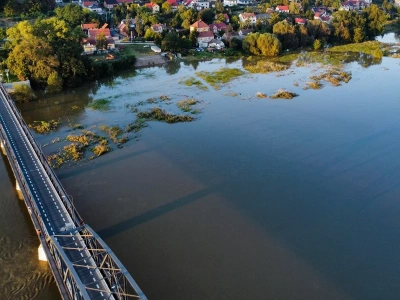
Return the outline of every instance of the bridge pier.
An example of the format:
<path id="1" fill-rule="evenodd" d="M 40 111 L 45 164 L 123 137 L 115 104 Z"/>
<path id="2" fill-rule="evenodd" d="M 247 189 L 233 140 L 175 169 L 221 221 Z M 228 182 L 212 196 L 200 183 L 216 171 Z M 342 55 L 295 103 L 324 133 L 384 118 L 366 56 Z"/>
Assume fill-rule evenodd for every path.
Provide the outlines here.
<path id="1" fill-rule="evenodd" d="M 39 261 L 45 261 L 47 262 L 48 260 L 42 244 L 40 244 L 38 248 L 38 257 Z"/>
<path id="2" fill-rule="evenodd" d="M 19 199 L 22 200 L 24 199 L 22 191 L 20 186 L 18 180 L 16 180 L 16 188 L 17 194 Z"/>
<path id="3" fill-rule="evenodd" d="M 7 155 L 4 144 L 2 140 L 0 140 L 0 145 L 1 151 L 3 154 L 3 155 L 7 156 Z"/>

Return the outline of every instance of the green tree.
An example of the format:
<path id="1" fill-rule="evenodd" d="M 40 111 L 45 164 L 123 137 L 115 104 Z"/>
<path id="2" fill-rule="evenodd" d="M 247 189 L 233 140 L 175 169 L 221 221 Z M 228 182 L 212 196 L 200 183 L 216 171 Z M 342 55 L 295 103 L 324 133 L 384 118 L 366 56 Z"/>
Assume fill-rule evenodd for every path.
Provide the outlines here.
<path id="1" fill-rule="evenodd" d="M 174 31 L 167 33 L 162 41 L 161 45 L 163 50 L 165 50 L 170 51 L 175 53 L 180 51 L 184 48 L 190 48 L 190 43 L 191 43 L 189 39 L 185 39 L 181 37 L 180 37 L 178 33 Z"/>
<path id="2" fill-rule="evenodd" d="M 166 1 L 166 3 L 165 1 L 162 5 L 162 11 L 165 13 L 163 14 L 168 14 L 172 12 L 172 8 L 170 3 Z"/>
<path id="3" fill-rule="evenodd" d="M 62 91 L 63 87 L 63 81 L 61 77 L 57 72 L 52 72 L 49 76 L 47 80 L 47 86 L 46 91 L 49 93 L 53 93 Z"/>
<path id="4" fill-rule="evenodd" d="M 292 14 L 299 14 L 300 12 L 300 5 L 298 4 L 294 1 L 292 1 L 289 5 L 289 12 Z"/>
<path id="5" fill-rule="evenodd" d="M 217 0 L 215 4 L 215 9 L 216 13 L 223 13 L 224 11 L 224 7 L 222 1 L 218 0 Z"/>
<path id="6" fill-rule="evenodd" d="M 256 55 L 273 56 L 278 56 L 281 51 L 281 43 L 277 37 L 273 34 L 267 33 L 262 34 L 258 33 L 251 33 L 245 37 L 243 41 L 243 51 Z"/>
<path id="7" fill-rule="evenodd" d="M 63 7 L 57 7 L 54 12 L 59 19 L 64 20 L 73 27 L 79 25 L 85 21 L 85 14 L 81 6 L 79 5 L 74 4 L 70 3 Z"/>
<path id="8" fill-rule="evenodd" d="M 286 21 L 282 21 L 277 23 L 273 26 L 273 33 L 277 35 L 282 44 L 283 49 L 295 49 L 299 46 L 299 41 L 296 35 L 296 33 L 295 26 L 290 24 Z"/>
<path id="9" fill-rule="evenodd" d="M 322 42 L 318 39 L 316 39 L 313 44 L 313 47 L 315 50 L 319 50 L 322 46 Z"/>
<path id="10" fill-rule="evenodd" d="M 15 74 L 21 79 L 29 79 L 35 85 L 43 87 L 47 85 L 47 80 L 51 73 L 56 72 L 60 64 L 58 59 L 49 43 L 41 38 L 35 38 L 34 39 L 24 40 L 19 43 L 10 53 L 7 61 L 7 65 L 12 71 Z"/>
<path id="11" fill-rule="evenodd" d="M 107 41 L 106 37 L 103 33 L 99 33 L 96 37 L 95 39 L 96 41 L 96 49 L 101 50 L 107 49 Z"/>
<path id="12" fill-rule="evenodd" d="M 369 39 L 372 39 L 377 36 L 383 34 L 386 20 L 386 14 L 375 4 L 371 4 L 371 5 L 364 9 L 363 13 L 364 17 L 366 20 L 366 34 Z"/>

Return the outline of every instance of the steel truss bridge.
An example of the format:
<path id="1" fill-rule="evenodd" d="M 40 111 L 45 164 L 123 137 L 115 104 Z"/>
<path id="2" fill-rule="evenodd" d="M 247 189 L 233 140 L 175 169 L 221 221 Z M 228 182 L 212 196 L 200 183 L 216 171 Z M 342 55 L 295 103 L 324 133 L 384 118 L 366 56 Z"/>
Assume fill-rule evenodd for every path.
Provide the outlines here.
<path id="1" fill-rule="evenodd" d="M 85 224 L 69 198 L 28 128 L 11 98 L 0 82 L 0 140 L 1 149 L 8 159 L 16 179 L 16 188 L 21 192 L 40 241 L 39 254 L 48 261 L 61 295 L 63 299 L 137 299 L 148 300 L 126 269 L 111 250 L 92 228 Z"/>

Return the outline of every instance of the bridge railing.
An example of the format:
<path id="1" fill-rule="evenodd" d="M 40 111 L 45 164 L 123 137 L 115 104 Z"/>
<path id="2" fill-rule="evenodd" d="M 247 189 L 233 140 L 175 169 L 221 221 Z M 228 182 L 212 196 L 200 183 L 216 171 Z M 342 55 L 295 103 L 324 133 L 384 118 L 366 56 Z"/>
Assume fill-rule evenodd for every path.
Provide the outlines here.
<path id="1" fill-rule="evenodd" d="M 107 293 L 115 299 L 123 300 L 136 299 L 147 300 L 147 298 L 129 273 L 111 250 L 106 244 L 91 227 L 86 224 L 84 226 L 74 229 L 71 235 L 54 235 L 55 238 L 61 238 L 67 243 L 61 246 L 62 248 L 72 250 L 87 251 L 95 262 L 95 265 L 90 267 L 81 262 L 85 259 L 73 262 L 72 265 L 76 268 L 90 268 L 101 273 L 102 278 L 110 289 L 110 291 L 101 290 L 98 286 L 96 281 L 85 286 L 86 291 L 95 291 Z M 85 246 L 85 249 L 77 248 L 74 243 L 77 236 Z"/>
<path id="2" fill-rule="evenodd" d="M 15 104 L 4 87 L 2 83 L 0 83 L 0 89 L 6 102 L 13 113 L 16 119 L 19 123 L 22 129 L 24 134 L 27 138 L 32 146 L 37 155 L 49 178 L 60 197 L 61 200 L 69 213 L 75 224 L 74 224 L 77 228 L 83 224 L 83 220 L 77 210 L 73 204 L 70 200 L 68 195 L 55 175 L 52 169 L 49 165 L 47 160 L 41 149 L 32 135 L 27 125 L 23 119 Z"/>

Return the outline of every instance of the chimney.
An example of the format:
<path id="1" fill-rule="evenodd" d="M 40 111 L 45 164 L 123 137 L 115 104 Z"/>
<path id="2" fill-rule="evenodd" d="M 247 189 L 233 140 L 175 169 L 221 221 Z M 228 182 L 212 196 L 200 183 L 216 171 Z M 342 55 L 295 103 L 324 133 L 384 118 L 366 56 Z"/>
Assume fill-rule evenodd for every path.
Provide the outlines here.
<path id="1" fill-rule="evenodd" d="M 106 22 L 100 29 L 105 29 L 108 25 Z"/>

